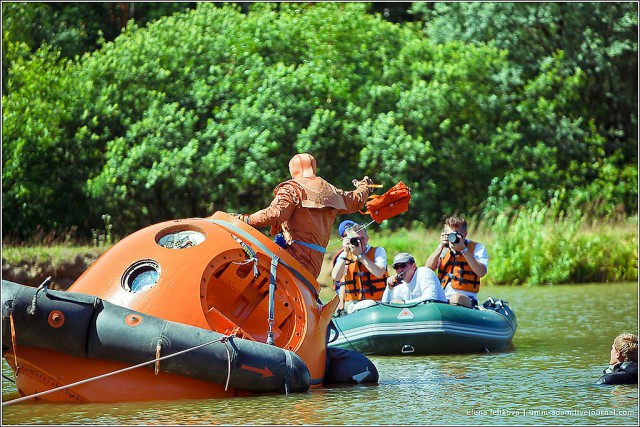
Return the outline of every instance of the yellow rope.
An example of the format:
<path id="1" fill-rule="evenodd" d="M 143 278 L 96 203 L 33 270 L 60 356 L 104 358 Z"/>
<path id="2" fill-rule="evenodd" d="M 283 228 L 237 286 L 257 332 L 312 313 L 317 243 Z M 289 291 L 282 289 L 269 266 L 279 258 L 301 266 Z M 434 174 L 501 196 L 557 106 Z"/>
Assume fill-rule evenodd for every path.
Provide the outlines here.
<path id="1" fill-rule="evenodd" d="M 16 338 L 14 321 L 13 316 L 13 309 L 10 313 L 10 318 L 11 336 L 13 349 L 15 365 L 16 369 L 16 376 L 19 369 L 18 364 L 17 353 L 17 349 Z"/>
<path id="2" fill-rule="evenodd" d="M 154 368 L 155 375 L 158 375 L 159 371 L 160 363 L 161 343 L 161 340 L 159 339 L 156 347 L 156 351 L 155 370 Z"/>

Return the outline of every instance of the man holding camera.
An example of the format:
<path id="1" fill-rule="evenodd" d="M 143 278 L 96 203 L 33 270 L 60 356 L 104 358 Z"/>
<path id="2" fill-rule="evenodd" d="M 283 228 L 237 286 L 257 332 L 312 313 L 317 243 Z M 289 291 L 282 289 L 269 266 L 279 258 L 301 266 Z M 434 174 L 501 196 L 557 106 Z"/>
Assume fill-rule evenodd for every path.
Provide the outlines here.
<path id="1" fill-rule="evenodd" d="M 464 218 L 452 216 L 446 219 L 439 245 L 427 259 L 425 265 L 438 273 L 441 284 L 450 303 L 471 307 L 478 306 L 477 296 L 480 286 L 480 278 L 487 274 L 488 255 L 484 246 L 480 243 L 467 239 L 467 223 Z"/>
<path id="2" fill-rule="evenodd" d="M 417 267 L 414 257 L 408 253 L 399 253 L 394 258 L 392 265 L 397 274 L 387 279 L 387 285 L 382 298 L 383 303 L 394 303 L 404 304 L 415 303 L 428 300 L 446 302 L 448 301 L 436 275 L 433 270 L 425 266 Z"/>
<path id="3" fill-rule="evenodd" d="M 384 291 L 387 277 L 387 254 L 385 249 L 381 247 L 372 247 L 369 243 L 369 237 L 366 229 L 362 224 L 354 223 L 345 229 L 341 252 L 337 255 L 332 271 L 332 277 L 338 290 L 339 303 L 337 308 L 339 313 L 343 310 L 348 314 L 359 309 L 367 307 L 380 300 Z"/>

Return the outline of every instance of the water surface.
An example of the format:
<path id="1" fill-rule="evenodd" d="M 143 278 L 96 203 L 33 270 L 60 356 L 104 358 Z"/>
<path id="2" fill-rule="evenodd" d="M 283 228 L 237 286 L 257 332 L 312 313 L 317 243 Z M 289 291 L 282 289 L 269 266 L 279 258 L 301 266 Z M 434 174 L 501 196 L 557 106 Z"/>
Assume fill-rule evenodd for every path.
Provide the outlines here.
<path id="1" fill-rule="evenodd" d="M 515 311 L 519 323 L 512 350 L 503 353 L 458 355 L 370 357 L 379 370 L 380 382 L 376 385 L 326 388 L 299 394 L 242 398 L 118 404 L 68 404 L 24 403 L 3 407 L 1 424 L 83 424 L 106 425 L 244 424 L 375 425 L 638 425 L 638 386 L 594 386 L 608 362 L 610 347 L 614 337 L 624 331 L 638 334 L 638 283 L 603 285 L 567 285 L 551 287 L 485 287 L 480 294 L 481 301 L 490 296 L 507 300 Z M 2 385 L 3 401 L 18 397 L 13 384 L 3 378 Z M 3 374 L 12 378 L 12 373 L 3 359 Z"/>

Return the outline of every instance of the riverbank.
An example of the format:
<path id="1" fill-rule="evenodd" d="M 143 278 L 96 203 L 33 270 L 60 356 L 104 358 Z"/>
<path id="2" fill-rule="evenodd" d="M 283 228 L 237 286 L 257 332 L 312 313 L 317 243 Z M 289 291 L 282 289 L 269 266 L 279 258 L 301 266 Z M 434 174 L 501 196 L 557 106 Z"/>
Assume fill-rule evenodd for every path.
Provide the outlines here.
<path id="1" fill-rule="evenodd" d="M 52 281 L 50 288 L 66 290 L 108 247 L 76 246 L 55 245 L 53 246 L 3 247 L 2 256 L 2 276 L 4 280 L 8 280 L 27 285 L 37 286 L 51 275 Z"/>
<path id="2" fill-rule="evenodd" d="M 490 227 L 482 225 L 470 229 L 469 237 L 484 244 L 487 248 L 490 260 L 489 272 L 483 279 L 483 283 L 494 285 L 542 285 L 576 283 L 604 283 L 638 281 L 638 216 L 622 221 L 603 223 L 580 221 L 564 218 L 549 221 L 542 212 L 534 212 L 530 215 L 520 216 L 510 222 L 497 220 Z M 67 244 L 41 246 L 17 246 L 3 245 L 2 258 L 2 274 L 4 279 L 35 286 L 43 282 L 48 276 L 52 276 L 52 287 L 56 289 L 66 289 L 110 246 L 74 246 Z M 410 252 L 420 265 L 436 247 L 440 230 L 415 229 L 379 230 L 375 224 L 369 227 L 370 244 L 385 247 L 390 260 L 399 252 Z M 332 283 L 330 274 L 332 257 L 340 248 L 340 241 L 335 235 L 328 248 L 318 280 L 322 288 L 330 288 Z"/>

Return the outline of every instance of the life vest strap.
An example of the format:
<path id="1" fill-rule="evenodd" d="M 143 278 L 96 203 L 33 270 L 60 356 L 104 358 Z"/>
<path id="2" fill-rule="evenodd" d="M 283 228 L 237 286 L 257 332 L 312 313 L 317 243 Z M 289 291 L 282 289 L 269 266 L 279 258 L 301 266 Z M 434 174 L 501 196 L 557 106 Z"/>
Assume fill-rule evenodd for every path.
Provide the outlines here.
<path id="1" fill-rule="evenodd" d="M 452 280 L 456 280 L 461 283 L 464 283 L 471 284 L 475 287 L 480 285 L 480 282 L 475 280 L 468 280 L 461 277 L 456 277 L 453 273 L 447 272 L 446 275 L 448 277 Z"/>

